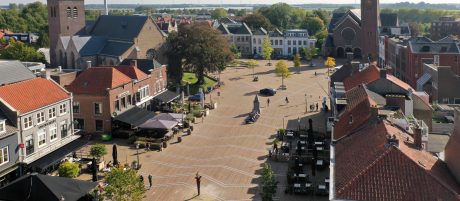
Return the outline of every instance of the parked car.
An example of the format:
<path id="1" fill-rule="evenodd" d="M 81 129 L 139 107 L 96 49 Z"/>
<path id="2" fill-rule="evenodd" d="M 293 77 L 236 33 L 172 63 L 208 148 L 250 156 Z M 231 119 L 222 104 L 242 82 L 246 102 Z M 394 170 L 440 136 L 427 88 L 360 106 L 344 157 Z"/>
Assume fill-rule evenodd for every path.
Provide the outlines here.
<path id="1" fill-rule="evenodd" d="M 269 96 L 274 96 L 276 93 L 276 89 L 270 88 L 263 88 L 265 89 L 262 89 L 258 92 L 262 95 Z"/>
<path id="2" fill-rule="evenodd" d="M 201 99 L 201 94 L 197 93 L 199 94 L 196 94 L 189 96 L 188 100 L 191 101 L 200 101 Z"/>

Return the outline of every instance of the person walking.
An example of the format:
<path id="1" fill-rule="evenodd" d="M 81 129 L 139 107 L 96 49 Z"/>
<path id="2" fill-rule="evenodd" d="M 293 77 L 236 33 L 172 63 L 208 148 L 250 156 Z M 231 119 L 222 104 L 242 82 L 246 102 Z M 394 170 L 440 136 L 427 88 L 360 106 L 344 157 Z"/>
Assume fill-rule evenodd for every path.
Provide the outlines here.
<path id="1" fill-rule="evenodd" d="M 139 177 L 141 182 L 144 183 L 144 179 L 142 175 L 139 176 L 141 177 Z"/>
<path id="2" fill-rule="evenodd" d="M 149 190 L 152 186 L 152 179 L 153 179 L 152 175 L 149 174 L 148 178 L 149 186 Z"/>
<path id="3" fill-rule="evenodd" d="M 269 97 L 267 100 L 267 107 L 269 107 L 270 101 Z"/>
<path id="4" fill-rule="evenodd" d="M 318 103 L 316 103 L 316 111 L 318 111 Z"/>
<path id="5" fill-rule="evenodd" d="M 289 102 L 289 100 L 287 96 L 285 99 L 286 104 L 290 103 Z"/>
<path id="6" fill-rule="evenodd" d="M 201 175 L 200 176 L 198 172 L 197 172 L 195 177 L 196 181 L 197 189 L 198 193 L 198 197 L 200 194 L 200 189 Z"/>

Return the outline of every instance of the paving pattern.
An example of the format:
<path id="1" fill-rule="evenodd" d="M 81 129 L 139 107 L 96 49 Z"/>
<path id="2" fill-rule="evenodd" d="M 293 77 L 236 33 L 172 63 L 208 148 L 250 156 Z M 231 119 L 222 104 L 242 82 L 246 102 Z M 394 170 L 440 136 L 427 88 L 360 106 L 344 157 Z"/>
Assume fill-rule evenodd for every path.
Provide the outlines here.
<path id="1" fill-rule="evenodd" d="M 314 119 L 315 129 L 324 130 L 324 115 L 316 112 L 305 114 L 305 96 L 308 103 L 319 102 L 326 93 L 327 80 L 325 75 L 326 69 L 302 67 L 302 72 L 284 80 L 288 90 L 278 92 L 275 96 L 270 97 L 270 106 L 266 105 L 267 97 L 260 97 L 261 106 L 261 116 L 255 124 L 244 125 L 243 121 L 253 106 L 252 102 L 258 90 L 265 87 L 278 88 L 281 84 L 281 78 L 274 76 L 274 66 L 266 66 L 261 60 L 261 66 L 255 69 L 256 75 L 260 77 L 258 82 L 252 82 L 252 70 L 241 68 L 230 68 L 221 74 L 221 80 L 225 82 L 225 86 L 220 89 L 221 94 L 219 98 L 215 92 L 212 95 L 212 100 L 218 102 L 218 108 L 211 111 L 210 115 L 201 122 L 201 118 L 195 125 L 195 129 L 191 136 L 184 136 L 182 143 L 171 143 L 163 152 L 144 152 L 139 155 L 142 165 L 140 172 L 145 177 L 150 174 L 153 176 L 153 187 L 147 191 L 145 200 L 171 201 L 190 200 L 260 200 L 259 194 L 258 179 L 263 165 L 267 160 L 267 155 L 277 129 L 285 125 L 292 128 L 298 128 L 297 118 L 301 118 L 301 127 L 305 126 L 309 117 Z M 279 180 L 277 200 L 305 200 L 305 197 L 284 195 L 287 163 L 277 163 L 272 166 Z M 202 175 L 201 186 L 201 195 L 197 196 L 194 176 L 197 172 Z M 289 105 L 284 102 L 285 96 L 289 98 Z M 130 160 L 136 159 L 134 155 L 130 155 Z M 315 71 L 320 75 L 314 76 Z M 209 101 L 209 94 L 205 99 Z M 290 72 L 295 72 L 294 68 Z"/>

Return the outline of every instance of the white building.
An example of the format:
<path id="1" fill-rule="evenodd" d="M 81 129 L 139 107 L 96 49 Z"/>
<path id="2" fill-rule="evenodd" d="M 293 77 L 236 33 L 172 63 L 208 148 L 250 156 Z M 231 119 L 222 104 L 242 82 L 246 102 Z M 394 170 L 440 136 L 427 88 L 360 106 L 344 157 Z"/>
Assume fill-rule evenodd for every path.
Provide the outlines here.
<path id="1" fill-rule="evenodd" d="M 278 57 L 282 56 L 285 57 L 285 56 L 289 57 L 299 53 L 301 48 L 305 48 L 314 47 L 317 39 L 310 39 L 309 36 L 308 31 L 303 29 L 296 29 L 288 30 L 283 33 L 277 29 L 273 31 L 267 32 L 263 27 L 253 31 L 252 39 L 253 55 L 261 55 L 262 51 L 263 42 L 264 38 L 268 38 L 271 44 L 274 49 L 273 56 Z"/>

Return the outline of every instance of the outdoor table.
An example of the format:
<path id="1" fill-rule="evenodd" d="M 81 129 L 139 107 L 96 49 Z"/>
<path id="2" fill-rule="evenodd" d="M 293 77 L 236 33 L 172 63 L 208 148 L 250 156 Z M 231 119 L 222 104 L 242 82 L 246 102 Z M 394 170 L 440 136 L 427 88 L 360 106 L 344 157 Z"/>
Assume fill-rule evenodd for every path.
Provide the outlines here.
<path id="1" fill-rule="evenodd" d="M 306 141 L 300 141 L 300 144 L 304 145 L 305 143 L 306 145 Z"/>
<path id="2" fill-rule="evenodd" d="M 293 133 L 287 133 L 285 136 L 289 137 L 293 137 Z"/>
<path id="3" fill-rule="evenodd" d="M 299 163 L 298 166 L 301 167 L 304 165 L 301 163 Z"/>
<path id="4" fill-rule="evenodd" d="M 321 151 L 325 149 L 322 147 L 316 147 L 316 150 Z"/>
<path id="5" fill-rule="evenodd" d="M 306 176 L 306 174 L 298 174 L 298 177 L 305 178 Z"/>
<path id="6" fill-rule="evenodd" d="M 325 180 L 326 183 L 329 183 L 330 181 L 327 177 Z"/>
<path id="7" fill-rule="evenodd" d="M 282 153 L 283 156 L 289 156 L 289 153 Z"/>
<path id="8" fill-rule="evenodd" d="M 304 185 L 308 188 L 310 188 L 312 184 L 311 183 L 307 183 Z"/>
<path id="9" fill-rule="evenodd" d="M 295 183 L 294 186 L 296 188 L 300 188 L 301 186 L 301 184 L 297 183 Z"/>
<path id="10" fill-rule="evenodd" d="M 318 185 L 318 189 L 322 190 L 326 190 L 326 186 L 324 185 Z"/>

